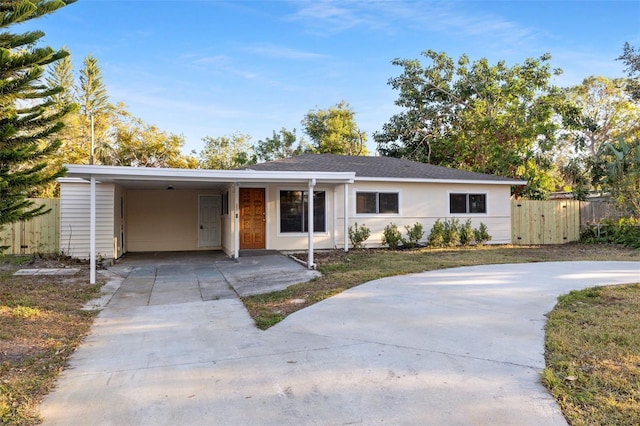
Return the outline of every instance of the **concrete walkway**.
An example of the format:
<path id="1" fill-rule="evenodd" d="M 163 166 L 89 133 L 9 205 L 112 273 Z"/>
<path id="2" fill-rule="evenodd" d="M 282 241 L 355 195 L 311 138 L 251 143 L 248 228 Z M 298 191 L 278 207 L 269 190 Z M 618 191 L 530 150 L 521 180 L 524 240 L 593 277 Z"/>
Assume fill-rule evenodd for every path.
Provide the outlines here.
<path id="1" fill-rule="evenodd" d="M 383 279 L 364 284 L 294 314 L 265 332 L 257 330 L 239 300 L 231 299 L 105 309 L 97 319 L 89 336 L 72 358 L 70 367 L 62 374 L 57 389 L 46 398 L 40 409 L 47 425 L 91 424 L 96 425 L 210 425 L 391 424 L 459 425 L 480 424 L 544 425 L 567 424 L 553 401 L 538 380 L 543 365 L 544 314 L 552 309 L 558 295 L 589 286 L 640 281 L 640 262 L 562 262 L 458 268 Z"/>

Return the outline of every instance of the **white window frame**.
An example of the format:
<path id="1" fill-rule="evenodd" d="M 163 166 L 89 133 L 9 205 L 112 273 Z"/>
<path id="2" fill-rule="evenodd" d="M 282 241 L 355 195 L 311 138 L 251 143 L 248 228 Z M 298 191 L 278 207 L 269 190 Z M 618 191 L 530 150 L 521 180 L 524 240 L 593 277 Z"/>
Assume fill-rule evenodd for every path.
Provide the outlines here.
<path id="1" fill-rule="evenodd" d="M 488 192 L 484 191 L 473 191 L 466 190 L 462 191 L 447 191 L 446 206 L 448 216 L 452 217 L 483 216 L 488 216 L 490 209 L 489 196 Z M 470 212 L 460 213 L 451 213 L 451 206 L 450 195 L 453 194 L 463 194 L 467 195 L 467 211 L 469 208 L 469 195 L 485 195 L 485 213 L 474 213 Z"/>
<path id="2" fill-rule="evenodd" d="M 395 189 L 360 189 L 354 188 L 352 193 L 352 197 L 353 213 L 355 217 L 396 217 L 401 216 L 402 208 L 402 191 Z M 377 194 L 376 199 L 377 207 L 379 210 L 379 193 L 394 193 L 398 195 L 398 213 L 357 213 L 357 193 L 373 193 Z"/>
<path id="3" fill-rule="evenodd" d="M 281 210 L 280 201 L 281 191 L 296 191 L 309 192 L 309 187 L 278 187 L 276 190 L 276 205 L 277 227 L 277 237 L 296 237 L 307 236 L 309 232 L 281 232 Z M 329 219 L 329 189 L 322 187 L 317 187 L 312 191 L 317 192 L 325 192 L 325 231 L 316 231 L 314 228 L 314 236 L 328 236 L 329 234 L 330 223 Z"/>

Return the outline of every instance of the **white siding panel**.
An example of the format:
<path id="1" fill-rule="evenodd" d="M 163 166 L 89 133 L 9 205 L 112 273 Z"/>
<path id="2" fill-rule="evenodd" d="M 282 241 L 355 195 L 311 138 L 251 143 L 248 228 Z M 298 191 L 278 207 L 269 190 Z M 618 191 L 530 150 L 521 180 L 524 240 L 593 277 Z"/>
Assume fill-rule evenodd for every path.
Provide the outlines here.
<path id="1" fill-rule="evenodd" d="M 60 251 L 70 256 L 88 260 L 90 252 L 90 186 L 88 182 L 61 182 L 60 189 Z M 114 258 L 114 184 L 96 184 L 96 254 L 104 258 Z"/>

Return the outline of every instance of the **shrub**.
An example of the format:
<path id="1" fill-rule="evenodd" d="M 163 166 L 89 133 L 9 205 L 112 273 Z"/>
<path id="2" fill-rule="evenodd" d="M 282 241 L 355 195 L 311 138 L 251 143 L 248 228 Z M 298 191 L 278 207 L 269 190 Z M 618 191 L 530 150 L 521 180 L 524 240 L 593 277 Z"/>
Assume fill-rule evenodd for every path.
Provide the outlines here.
<path id="1" fill-rule="evenodd" d="M 390 225 L 385 226 L 383 233 L 382 244 L 386 244 L 390 249 L 394 250 L 398 249 L 402 240 L 402 236 L 396 225 L 392 223 L 388 224 Z"/>
<path id="2" fill-rule="evenodd" d="M 428 245 L 432 247 L 442 247 L 444 244 L 444 227 L 441 221 L 438 218 L 431 229 L 428 239 Z"/>
<path id="3" fill-rule="evenodd" d="M 370 237 L 370 229 L 364 225 L 358 227 L 357 221 L 353 227 L 349 225 L 348 232 L 349 240 L 353 248 L 357 249 L 363 247 L 363 243 Z"/>
<path id="4" fill-rule="evenodd" d="M 424 230 L 423 225 L 417 222 L 411 227 L 405 224 L 405 228 L 407 232 L 407 239 L 402 239 L 403 246 L 410 248 L 416 247 L 422 238 L 424 234 Z"/>
<path id="5" fill-rule="evenodd" d="M 459 219 L 450 219 L 444 221 L 443 228 L 443 245 L 446 247 L 455 247 L 460 242 Z"/>
<path id="6" fill-rule="evenodd" d="M 428 240 L 429 247 L 453 247 L 459 244 L 466 246 L 473 244 L 474 240 L 477 245 L 481 245 L 492 238 L 487 231 L 487 226 L 481 222 L 478 229 L 471 228 L 471 220 L 469 219 L 462 225 L 458 219 L 455 218 L 451 219 L 447 219 L 442 222 L 438 218 L 431 229 Z"/>
<path id="7" fill-rule="evenodd" d="M 587 243 L 594 243 L 617 244 L 632 248 L 640 248 L 640 219 L 630 218 L 623 218 L 616 220 L 605 220 L 599 225 L 595 226 L 591 226 L 581 233 L 581 241 Z"/>
<path id="8" fill-rule="evenodd" d="M 487 228 L 487 227 L 484 223 L 480 223 L 479 228 L 473 230 L 474 237 L 477 245 L 482 245 L 486 242 L 491 240 L 492 239 L 491 235 L 489 235 Z"/>
<path id="9" fill-rule="evenodd" d="M 460 238 L 460 242 L 462 246 L 467 246 L 471 245 L 474 241 L 474 231 L 472 228 L 470 218 L 462 226 L 461 224 L 459 230 Z"/>

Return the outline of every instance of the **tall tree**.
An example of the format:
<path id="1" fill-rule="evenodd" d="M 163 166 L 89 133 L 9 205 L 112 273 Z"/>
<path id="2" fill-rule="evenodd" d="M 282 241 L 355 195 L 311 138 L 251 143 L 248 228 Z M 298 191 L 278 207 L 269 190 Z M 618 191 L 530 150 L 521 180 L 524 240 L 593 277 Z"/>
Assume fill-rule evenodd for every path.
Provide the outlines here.
<path id="1" fill-rule="evenodd" d="M 256 160 L 250 141 L 251 136 L 238 132 L 230 136 L 213 137 L 207 136 L 202 140 L 206 143 L 203 149 L 199 154 L 199 167 L 205 169 L 231 169 L 241 167 L 246 165 L 255 164 Z"/>
<path id="2" fill-rule="evenodd" d="M 195 157 L 188 155 L 183 155 L 180 150 L 185 144 L 184 137 L 162 131 L 155 126 L 146 124 L 140 119 L 132 116 L 121 105 L 118 116 L 113 129 L 113 143 L 111 149 L 97 152 L 101 164 L 141 167 L 197 168 L 198 163 Z"/>
<path id="3" fill-rule="evenodd" d="M 346 101 L 342 101 L 331 108 L 325 110 L 321 109 L 311 110 L 307 113 L 302 121 L 302 125 L 306 133 L 313 142 L 314 151 L 318 153 L 326 153 L 346 155 L 367 155 L 366 144 L 366 133 L 359 129 L 355 121 L 355 113 Z"/>
<path id="4" fill-rule="evenodd" d="M 562 164 L 563 177 L 570 185 L 576 199 L 584 199 L 590 190 L 595 189 L 590 186 L 592 169 L 597 162 L 602 150 L 602 146 L 620 138 L 633 138 L 640 135 L 640 105 L 630 100 L 629 95 L 626 91 L 627 79 L 610 79 L 599 76 L 592 76 L 585 79 L 582 84 L 563 90 L 569 102 L 577 107 L 580 111 L 569 123 L 565 122 L 561 134 L 555 156 L 558 162 Z"/>
<path id="5" fill-rule="evenodd" d="M 60 60 L 55 62 L 49 66 L 46 79 L 45 80 L 47 85 L 52 88 L 56 87 L 60 87 L 64 90 L 54 94 L 49 99 L 54 102 L 54 105 L 58 107 L 68 105 L 75 102 L 73 94 L 74 81 L 73 68 L 69 55 Z"/>
<path id="6" fill-rule="evenodd" d="M 28 219 L 47 212 L 43 207 L 36 207 L 26 198 L 29 192 L 50 182 L 64 174 L 64 169 L 45 170 L 49 156 L 55 153 L 60 146 L 60 141 L 51 137 L 63 127 L 62 118 L 75 107 L 63 104 L 54 109 L 54 103 L 51 99 L 63 91 L 63 87 L 48 87 L 43 81 L 45 67 L 63 59 L 70 54 L 65 50 L 55 50 L 50 47 L 35 47 L 44 34 L 41 30 L 16 34 L 6 31 L 7 27 L 51 13 L 73 1 L 47 0 L 32 1 L 24 0 L 9 0 L 0 2 L 0 28 L 5 29 L 0 36 L 0 225 Z"/>
<path id="7" fill-rule="evenodd" d="M 581 85 L 569 88 L 565 92 L 569 101 L 581 110 L 577 117 L 578 123 L 562 133 L 565 139 L 569 142 L 576 153 L 585 153 L 591 157 L 596 156 L 603 144 L 621 137 L 625 138 L 631 137 L 640 130 L 640 105 L 630 100 L 625 90 L 627 79 L 610 79 L 600 76 L 591 76 L 584 79 Z"/>
<path id="8" fill-rule="evenodd" d="M 302 138 L 299 140 L 297 139 L 296 130 L 290 131 L 283 127 L 278 134 L 273 130 L 273 136 L 259 141 L 254 148 L 257 160 L 262 161 L 271 161 L 296 155 L 305 152 L 311 151 L 312 147 L 307 144 Z"/>
<path id="9" fill-rule="evenodd" d="M 623 47 L 623 53 L 620 57 L 616 58 L 624 62 L 629 80 L 627 87 L 627 90 L 634 100 L 639 101 L 640 99 L 640 48 L 633 47 L 627 41 Z"/>
<path id="10" fill-rule="evenodd" d="M 107 90 L 102 78 L 102 73 L 96 58 L 89 54 L 83 61 L 83 66 L 79 74 L 79 81 L 76 87 L 76 96 L 80 105 L 81 116 L 79 120 L 82 131 L 81 138 L 81 145 L 89 148 L 93 142 L 94 152 L 87 148 L 89 162 L 94 161 L 95 151 L 108 149 L 109 145 L 109 140 L 110 122 L 115 111 L 113 106 L 109 103 Z"/>
<path id="11" fill-rule="evenodd" d="M 80 71 L 79 83 L 76 90 L 80 101 L 81 111 L 85 116 L 89 116 L 99 114 L 105 112 L 109 106 L 107 91 L 102 78 L 102 73 L 96 58 L 91 55 L 84 58 L 83 67 Z"/>
<path id="12" fill-rule="evenodd" d="M 564 102 L 559 90 L 549 83 L 551 76 L 560 74 L 562 70 L 552 70 L 549 65 L 550 55 L 546 54 L 537 59 L 530 58 L 520 65 L 508 66 L 503 60 L 492 66 L 485 58 L 471 63 L 465 54 L 456 61 L 442 53 L 429 50 L 423 53 L 430 64 L 423 66 L 419 60 L 397 59 L 391 63 L 404 69 L 402 75 L 389 79 L 389 84 L 400 93 L 395 103 L 404 110 L 393 116 L 374 137 L 381 154 L 469 170 L 529 180 L 525 195 L 535 198 L 544 198 L 547 191 L 554 190 L 554 179 L 550 171 L 553 167 L 550 152 L 555 144 L 558 125 L 554 120 L 554 113 L 577 111 Z"/>

